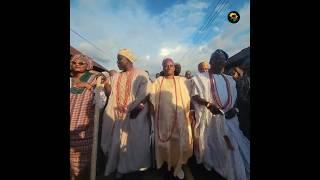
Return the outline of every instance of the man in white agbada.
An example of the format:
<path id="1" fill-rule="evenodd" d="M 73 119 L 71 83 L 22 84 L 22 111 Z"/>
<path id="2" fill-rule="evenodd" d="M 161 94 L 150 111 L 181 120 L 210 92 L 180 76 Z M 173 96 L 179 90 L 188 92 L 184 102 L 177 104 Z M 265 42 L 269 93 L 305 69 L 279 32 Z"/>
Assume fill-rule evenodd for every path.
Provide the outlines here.
<path id="1" fill-rule="evenodd" d="M 150 88 L 150 99 L 153 105 L 155 113 L 154 119 L 155 133 L 155 152 L 157 168 L 158 170 L 166 161 L 169 172 L 172 166 L 174 170 L 173 175 L 180 179 L 184 179 L 184 173 L 183 168 L 186 169 L 186 164 L 188 160 L 192 155 L 193 151 L 192 137 L 191 122 L 189 117 L 190 109 L 190 82 L 184 77 L 174 76 L 174 71 L 175 69 L 173 60 L 169 58 L 164 59 L 162 64 L 163 68 L 164 76 L 157 78 Z"/>
<path id="2" fill-rule="evenodd" d="M 144 70 L 137 69 L 133 67 L 134 57 L 133 53 L 127 49 L 121 49 L 118 54 L 118 59 L 117 63 L 119 68 L 122 72 L 113 75 L 109 84 L 105 84 L 106 91 L 109 96 L 108 103 L 104 112 L 103 116 L 101 144 L 103 152 L 107 155 L 107 161 L 105 171 L 106 176 L 116 171 L 116 178 L 120 178 L 123 174 L 146 169 L 151 166 L 150 149 L 150 141 L 149 137 L 150 133 L 150 120 L 147 115 L 148 111 L 148 106 L 144 106 L 140 103 L 147 97 L 147 89 L 149 82 L 149 78 L 147 74 Z"/>
<path id="3" fill-rule="evenodd" d="M 212 54 L 210 61 L 210 68 L 208 73 L 198 73 L 193 78 L 193 85 L 192 100 L 194 101 L 196 122 L 194 129 L 194 150 L 197 161 L 197 163 L 203 163 L 207 170 L 211 170 L 212 168 L 221 175 L 229 180 L 246 180 L 250 179 L 250 142 L 243 134 L 239 128 L 239 123 L 236 115 L 236 111 L 233 107 L 237 98 L 236 83 L 231 76 L 223 74 L 224 69 L 228 55 L 223 51 L 219 49 Z"/>

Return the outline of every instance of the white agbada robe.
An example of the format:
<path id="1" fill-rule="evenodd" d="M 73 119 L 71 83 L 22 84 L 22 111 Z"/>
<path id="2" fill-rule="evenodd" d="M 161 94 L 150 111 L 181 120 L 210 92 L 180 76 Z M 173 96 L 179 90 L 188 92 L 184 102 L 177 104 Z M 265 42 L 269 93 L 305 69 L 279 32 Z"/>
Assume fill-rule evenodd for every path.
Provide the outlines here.
<path id="1" fill-rule="evenodd" d="M 250 142 L 243 134 L 239 128 L 239 124 L 237 116 L 227 120 L 225 119 L 224 115 L 214 115 L 204 106 L 194 102 L 195 109 L 196 123 L 194 129 L 194 144 L 196 144 L 195 151 L 195 155 L 198 163 L 203 163 L 208 169 L 213 168 L 221 175 L 229 180 L 246 180 L 250 179 Z M 197 95 L 209 102 L 214 102 L 211 92 L 211 87 L 209 78 L 209 74 L 206 72 L 196 74 L 193 78 L 193 89 L 192 96 Z M 217 90 L 222 104 L 224 105 L 228 98 L 228 93 L 226 83 L 222 75 L 215 74 L 213 81 L 216 80 Z M 223 111 L 226 112 L 234 106 L 237 96 L 236 83 L 231 76 L 225 75 L 230 84 L 230 85 L 232 99 L 231 106 Z M 225 135 L 227 135 L 235 149 L 234 152 L 228 149 L 223 137 Z"/>
<path id="2" fill-rule="evenodd" d="M 105 171 L 106 176 L 116 171 L 123 174 L 141 170 L 144 169 L 149 168 L 151 164 L 150 149 L 150 119 L 148 115 L 148 106 L 145 106 L 135 119 L 130 119 L 129 114 L 126 113 L 123 118 L 119 118 L 117 111 L 117 92 L 118 92 L 125 96 L 126 93 L 117 90 L 117 84 L 121 73 L 118 73 L 111 77 L 111 91 L 106 108 L 103 114 L 103 118 L 101 140 L 102 151 L 107 155 L 107 161 Z M 134 72 L 131 84 L 130 92 L 128 100 L 128 112 L 132 110 L 135 107 L 147 96 L 148 92 L 149 81 L 147 73 L 145 71 L 138 69 L 133 69 Z M 126 86 L 126 80 L 128 76 L 126 75 L 119 84 Z M 123 72 L 127 74 L 129 72 Z"/>
<path id="3" fill-rule="evenodd" d="M 167 79 L 164 77 L 157 78 L 150 88 L 150 100 L 155 108 L 155 156 L 157 168 L 159 170 L 165 161 L 169 172 L 172 166 L 174 169 L 174 176 L 178 176 L 183 164 L 186 164 L 188 160 L 192 155 L 193 151 L 192 134 L 191 124 L 189 116 L 190 110 L 190 81 L 184 77 L 174 76 L 174 79 Z M 178 116 L 175 122 L 175 114 Z M 172 127 L 174 131 L 171 131 Z"/>

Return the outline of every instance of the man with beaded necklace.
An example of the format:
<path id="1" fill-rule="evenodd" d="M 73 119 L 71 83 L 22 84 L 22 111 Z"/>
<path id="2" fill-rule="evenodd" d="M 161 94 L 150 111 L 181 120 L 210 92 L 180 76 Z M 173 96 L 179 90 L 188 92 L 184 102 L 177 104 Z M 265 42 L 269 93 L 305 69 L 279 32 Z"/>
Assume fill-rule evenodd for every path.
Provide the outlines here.
<path id="1" fill-rule="evenodd" d="M 239 128 L 239 124 L 236 110 L 234 107 L 237 96 L 236 83 L 231 76 L 223 74 L 228 57 L 227 53 L 220 49 L 211 54 L 209 72 L 196 74 L 192 79 L 193 81 L 192 100 L 195 107 L 195 115 L 196 121 L 194 129 L 194 150 L 197 163 L 202 163 L 208 171 L 209 170 L 213 169 L 226 179 L 230 180 L 246 180 L 250 179 L 250 142 L 243 134 Z"/>
<path id="2" fill-rule="evenodd" d="M 169 172 L 173 166 L 173 175 L 181 179 L 185 178 L 183 169 L 186 170 L 186 164 L 188 160 L 192 155 L 193 151 L 193 146 L 191 124 L 189 116 L 190 110 L 190 82 L 184 77 L 174 75 L 175 67 L 173 60 L 170 58 L 165 58 L 162 63 L 164 75 L 156 79 L 150 89 L 150 100 L 153 106 L 154 123 L 155 135 L 154 134 L 155 142 L 155 156 L 157 168 L 158 170 L 165 162 Z"/>
<path id="3" fill-rule="evenodd" d="M 149 78 L 146 72 L 141 69 L 134 68 L 133 65 L 135 58 L 134 54 L 128 49 L 122 49 L 118 51 L 117 62 L 119 68 L 122 72 L 114 74 L 105 84 L 106 93 L 109 98 L 108 103 L 103 114 L 101 141 L 102 149 L 107 157 L 105 172 L 106 176 L 116 171 L 116 178 L 121 178 L 124 174 L 132 172 L 145 170 L 151 166 L 150 147 L 150 141 L 149 137 L 150 133 L 150 120 L 148 114 L 148 106 L 144 105 L 143 101 L 148 95 Z"/>

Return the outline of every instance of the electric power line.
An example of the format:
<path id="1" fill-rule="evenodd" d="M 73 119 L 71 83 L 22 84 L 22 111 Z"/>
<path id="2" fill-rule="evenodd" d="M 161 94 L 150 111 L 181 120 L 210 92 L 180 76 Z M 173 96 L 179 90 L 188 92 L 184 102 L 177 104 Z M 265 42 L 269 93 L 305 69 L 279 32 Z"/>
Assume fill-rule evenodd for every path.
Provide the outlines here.
<path id="1" fill-rule="evenodd" d="M 205 34 L 203 34 L 200 36 L 199 37 L 200 33 L 198 36 L 196 36 L 197 41 L 201 42 L 203 39 L 209 35 L 209 27 L 213 26 L 212 25 L 212 24 L 220 14 L 225 7 L 230 3 L 228 2 L 230 1 L 226 0 L 222 2 L 220 0 L 214 9 L 214 10 L 210 12 L 209 18 L 200 29 L 201 31 L 201 28 L 204 33 L 205 31 Z M 195 49 L 195 47 L 193 47 L 193 48 L 182 56 L 182 59 L 186 56 L 190 54 L 193 54 L 193 52 Z M 215 13 L 214 14 L 214 15 L 211 14 Z"/>
<path id="2" fill-rule="evenodd" d="M 77 35 L 81 38 L 86 41 L 91 45 L 98 50 L 99 50 L 100 53 L 102 53 L 102 55 L 109 54 L 105 52 L 105 51 L 98 47 L 92 42 L 86 38 L 84 37 L 80 34 L 71 28 L 70 27 L 71 32 L 72 32 Z M 108 56 L 110 60 L 113 59 L 111 58 Z"/>
<path id="3" fill-rule="evenodd" d="M 228 2 L 227 4 L 223 4 L 225 5 L 221 7 L 222 8 L 218 10 L 219 14 L 224 14 L 227 9 L 228 8 L 224 8 L 228 6 Z M 204 39 L 209 38 L 207 37 L 211 34 L 210 33 L 207 29 L 206 33 L 207 32 L 204 36 L 200 37 L 199 42 L 203 41 Z M 189 57 L 193 57 L 195 55 L 196 51 L 196 47 L 194 45 L 194 49 L 193 47 L 192 49 L 189 53 Z M 215 22 L 216 18 L 211 22 L 211 23 Z M 225 10 L 223 11 L 225 12 L 221 13 L 223 9 Z M 218 17 L 217 15 L 216 17 Z"/>

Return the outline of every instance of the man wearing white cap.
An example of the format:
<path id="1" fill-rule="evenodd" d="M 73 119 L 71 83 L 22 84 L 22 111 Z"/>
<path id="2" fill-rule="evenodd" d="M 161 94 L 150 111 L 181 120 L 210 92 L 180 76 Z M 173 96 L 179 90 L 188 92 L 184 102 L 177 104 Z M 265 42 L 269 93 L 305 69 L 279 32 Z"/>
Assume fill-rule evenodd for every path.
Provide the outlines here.
<path id="1" fill-rule="evenodd" d="M 113 75 L 110 81 L 105 84 L 106 93 L 109 98 L 106 108 L 103 114 L 102 133 L 101 145 L 103 150 L 107 157 L 107 161 L 105 171 L 106 176 L 116 171 L 116 178 L 120 178 L 123 174 L 146 169 L 151 166 L 149 141 L 150 129 L 150 121 L 147 115 L 149 107 L 141 102 L 147 97 L 147 90 L 149 82 L 147 73 L 143 70 L 132 67 L 135 60 L 134 54 L 129 49 L 122 49 L 118 52 L 117 61 L 118 67 L 122 71 Z"/>

